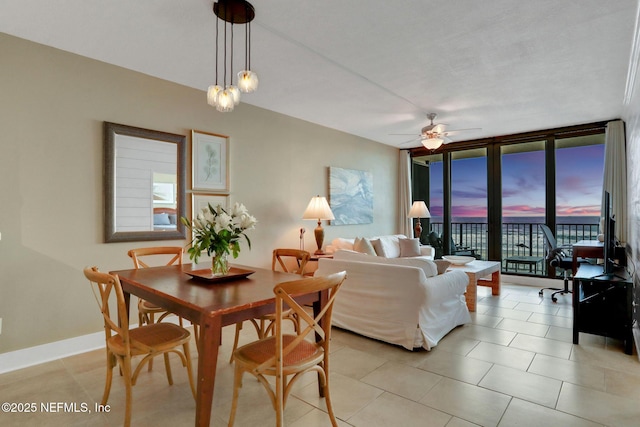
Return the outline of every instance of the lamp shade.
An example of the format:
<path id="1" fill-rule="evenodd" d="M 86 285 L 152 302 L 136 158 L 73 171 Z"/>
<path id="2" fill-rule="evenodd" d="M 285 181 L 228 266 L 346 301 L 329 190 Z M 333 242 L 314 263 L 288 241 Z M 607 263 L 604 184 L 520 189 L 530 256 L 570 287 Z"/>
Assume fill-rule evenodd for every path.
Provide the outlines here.
<path id="1" fill-rule="evenodd" d="M 434 150 L 438 148 L 443 144 L 444 140 L 440 138 L 430 138 L 426 139 L 422 139 L 421 141 L 424 147 L 431 150 Z"/>
<path id="2" fill-rule="evenodd" d="M 431 216 L 429 211 L 424 201 L 415 201 L 412 206 L 408 214 L 408 218 L 430 218 Z"/>
<path id="3" fill-rule="evenodd" d="M 312 198 L 303 214 L 303 219 L 327 220 L 331 220 L 335 219 L 333 214 L 325 197 L 318 196 Z"/>

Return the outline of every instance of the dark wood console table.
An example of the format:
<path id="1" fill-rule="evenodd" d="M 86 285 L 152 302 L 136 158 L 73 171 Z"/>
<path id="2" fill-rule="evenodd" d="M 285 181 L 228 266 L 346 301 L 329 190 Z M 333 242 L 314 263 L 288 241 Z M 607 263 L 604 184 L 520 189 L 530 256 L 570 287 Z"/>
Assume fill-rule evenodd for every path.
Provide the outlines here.
<path id="1" fill-rule="evenodd" d="M 603 275 L 603 267 L 599 265 L 592 265 L 582 264 L 573 278 L 573 309 L 574 313 L 573 330 L 573 343 L 578 344 L 580 332 L 615 338 L 623 341 L 625 354 L 632 354 L 633 346 L 633 335 L 632 331 L 633 319 L 632 303 L 633 299 L 633 282 L 624 268 L 615 269 L 614 275 Z"/>

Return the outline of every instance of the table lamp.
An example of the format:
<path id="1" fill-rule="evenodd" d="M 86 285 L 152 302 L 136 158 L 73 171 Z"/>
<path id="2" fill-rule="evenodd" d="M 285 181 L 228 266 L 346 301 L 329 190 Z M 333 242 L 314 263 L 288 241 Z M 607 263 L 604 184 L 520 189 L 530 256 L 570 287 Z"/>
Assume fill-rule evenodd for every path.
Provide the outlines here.
<path id="1" fill-rule="evenodd" d="M 321 225 L 321 220 L 331 220 L 335 219 L 333 214 L 325 197 L 322 197 L 318 195 L 318 196 L 312 198 L 305 211 L 302 218 L 305 219 L 310 219 L 317 220 L 317 226 L 314 231 L 316 241 L 318 249 L 313 254 L 320 255 L 325 254 L 322 250 L 324 235 L 324 231 Z"/>
<path id="2" fill-rule="evenodd" d="M 422 228 L 420 218 L 430 218 L 431 216 L 429 211 L 424 201 L 415 201 L 412 206 L 408 214 L 408 218 L 417 218 L 417 220 L 414 231 L 414 238 L 420 238 L 422 232 Z"/>

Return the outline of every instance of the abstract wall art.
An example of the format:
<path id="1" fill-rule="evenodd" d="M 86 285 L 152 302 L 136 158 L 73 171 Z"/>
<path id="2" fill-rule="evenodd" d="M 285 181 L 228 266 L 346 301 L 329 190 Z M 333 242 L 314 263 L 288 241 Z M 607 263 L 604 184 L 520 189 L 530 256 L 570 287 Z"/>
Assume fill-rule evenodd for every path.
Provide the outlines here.
<path id="1" fill-rule="evenodd" d="M 368 224 L 373 222 L 373 181 L 372 174 L 367 171 L 349 169 L 334 167 L 329 167 L 330 202 L 330 206 L 336 219 L 332 221 L 332 225 Z"/>

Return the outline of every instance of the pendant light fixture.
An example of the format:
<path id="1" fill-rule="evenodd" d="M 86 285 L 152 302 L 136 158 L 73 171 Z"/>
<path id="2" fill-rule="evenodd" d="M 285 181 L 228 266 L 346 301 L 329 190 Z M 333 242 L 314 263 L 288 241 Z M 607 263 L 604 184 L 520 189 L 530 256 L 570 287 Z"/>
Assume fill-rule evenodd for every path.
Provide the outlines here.
<path id="1" fill-rule="evenodd" d="M 216 81 L 214 85 L 209 86 L 207 93 L 207 102 L 221 112 L 231 112 L 240 101 L 240 92 L 249 93 L 255 91 L 258 85 L 258 79 L 256 74 L 250 70 L 250 22 L 255 18 L 255 12 L 253 6 L 245 0 L 219 0 L 213 4 L 213 10 L 216 17 Z M 233 85 L 234 24 L 245 24 L 245 69 L 238 73 L 238 86 Z M 223 56 L 223 79 L 220 85 L 219 76 L 220 33 L 219 26 L 220 19 L 224 23 L 223 27 L 224 35 L 222 39 L 224 46 L 222 50 Z"/>

